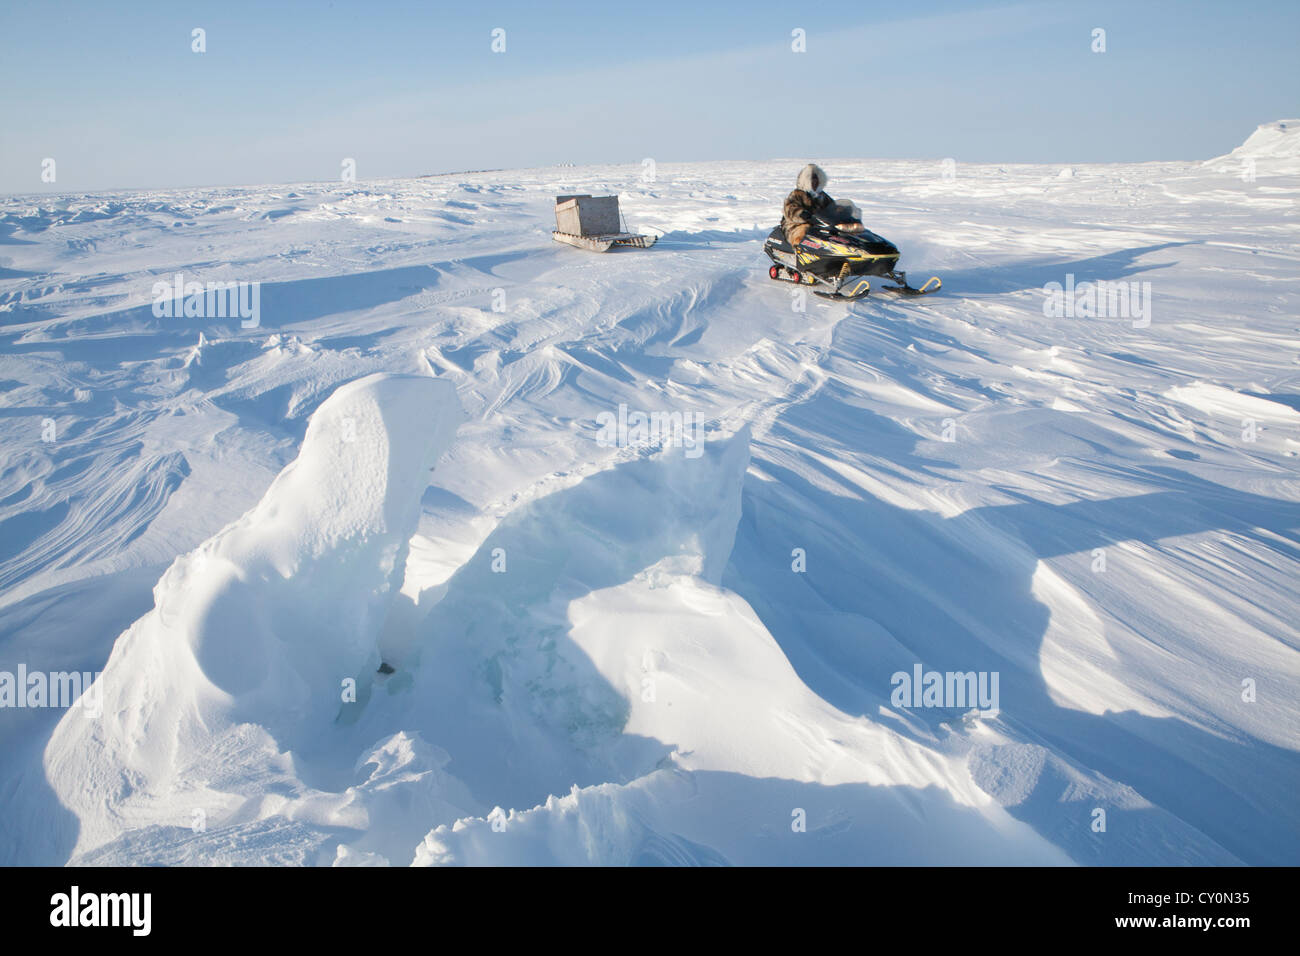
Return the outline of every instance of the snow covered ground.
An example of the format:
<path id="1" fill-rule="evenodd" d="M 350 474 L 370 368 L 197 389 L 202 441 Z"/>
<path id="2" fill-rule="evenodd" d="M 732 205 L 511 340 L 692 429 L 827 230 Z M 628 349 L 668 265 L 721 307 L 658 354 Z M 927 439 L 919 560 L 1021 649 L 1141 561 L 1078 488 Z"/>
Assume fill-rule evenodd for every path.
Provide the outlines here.
<path id="1" fill-rule="evenodd" d="M 671 165 L 518 170 L 394 181 L 0 199 L 0 863 L 491 863 L 1300 864 L 1300 229 L 1300 123 L 1288 120 L 1216 162 L 1058 167 L 826 159 L 832 195 L 857 200 L 870 227 L 899 244 L 914 282 L 939 273 L 944 291 L 922 300 L 802 301 L 768 278 L 761 245 L 802 160 Z M 629 226 L 663 236 L 654 249 L 595 255 L 550 241 L 554 195 L 619 193 Z M 155 283 L 258 282 L 255 319 L 155 315 Z M 994 707 L 899 700 L 893 676 L 917 669 L 997 679 Z M 681 414 L 682 441 L 604 440 L 619 412 Z M 1141 314 L 1097 316 L 1049 292 L 1110 281 Z M 47 674 L 103 673 L 77 706 L 26 706 Z"/>

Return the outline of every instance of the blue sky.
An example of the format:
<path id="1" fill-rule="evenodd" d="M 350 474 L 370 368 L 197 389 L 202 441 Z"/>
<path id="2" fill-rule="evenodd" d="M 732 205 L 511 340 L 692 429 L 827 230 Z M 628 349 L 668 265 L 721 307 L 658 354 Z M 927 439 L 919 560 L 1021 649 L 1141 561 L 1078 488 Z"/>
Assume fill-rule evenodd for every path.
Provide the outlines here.
<path id="1" fill-rule="evenodd" d="M 361 180 L 457 170 L 576 163 L 827 157 L 955 158 L 959 161 L 1087 162 L 1209 158 L 1237 146 L 1259 123 L 1300 115 L 1300 69 L 1296 65 L 1300 2 L 904 2 L 609 2 L 576 3 L 408 2 L 51 2 L 4 0 L 0 7 L 0 193 L 21 193 L 338 179 L 342 158 L 353 157 Z M 191 29 L 206 30 L 207 53 L 191 53 Z M 56 159 L 57 183 L 41 183 L 41 161 Z M 1091 52 L 1092 29 L 1106 29 L 1106 53 Z M 794 28 L 806 30 L 807 53 L 790 51 Z M 491 30 L 505 29 L 506 52 L 491 52 Z"/>

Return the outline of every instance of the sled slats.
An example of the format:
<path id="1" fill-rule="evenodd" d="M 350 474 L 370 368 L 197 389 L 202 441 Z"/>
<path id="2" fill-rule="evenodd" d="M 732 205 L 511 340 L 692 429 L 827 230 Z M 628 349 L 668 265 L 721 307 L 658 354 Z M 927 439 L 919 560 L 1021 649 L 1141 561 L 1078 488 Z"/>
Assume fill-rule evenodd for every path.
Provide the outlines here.
<path id="1" fill-rule="evenodd" d="M 657 237 L 652 236 L 623 233 L 606 235 L 584 236 L 561 232 L 557 230 L 552 233 L 554 239 L 574 246 L 603 252 L 614 246 L 623 246 L 635 248 L 650 248 L 654 243 Z"/>
<path id="2" fill-rule="evenodd" d="M 613 245 L 612 240 L 607 240 L 594 237 L 588 237 L 555 231 L 551 234 L 555 240 L 577 247 L 605 253 Z"/>

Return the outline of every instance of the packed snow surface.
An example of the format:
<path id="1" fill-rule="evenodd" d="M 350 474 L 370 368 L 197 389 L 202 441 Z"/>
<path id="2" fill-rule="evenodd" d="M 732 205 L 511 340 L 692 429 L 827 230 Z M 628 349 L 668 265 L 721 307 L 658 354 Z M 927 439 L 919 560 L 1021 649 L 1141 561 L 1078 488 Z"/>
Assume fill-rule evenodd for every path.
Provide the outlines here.
<path id="1" fill-rule="evenodd" d="M 1059 167 L 824 159 L 832 195 L 858 202 L 870 227 L 898 244 L 914 284 L 939 273 L 944 290 L 927 298 L 827 302 L 768 279 L 761 245 L 803 160 L 698 164 L 505 171 L 396 181 L 0 199 L 0 863 L 255 864 L 1300 864 L 1300 244 L 1294 121 L 1284 121 L 1219 161 Z M 619 193 L 629 227 L 661 236 L 652 250 L 592 254 L 550 241 L 554 195 Z M 257 315 L 155 305 L 184 283 L 257 283 Z M 895 674 L 994 677 L 995 702 L 897 696 Z M 20 672 L 99 675 L 77 706 L 38 706 Z"/>

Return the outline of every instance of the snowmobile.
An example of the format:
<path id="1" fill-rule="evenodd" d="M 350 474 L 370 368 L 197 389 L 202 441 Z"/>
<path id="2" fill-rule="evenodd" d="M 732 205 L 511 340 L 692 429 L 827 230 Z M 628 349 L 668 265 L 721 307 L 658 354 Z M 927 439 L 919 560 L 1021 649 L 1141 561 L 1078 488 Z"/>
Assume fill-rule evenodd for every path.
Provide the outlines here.
<path id="1" fill-rule="evenodd" d="M 939 277 L 932 277 L 918 289 L 907 284 L 905 272 L 895 269 L 901 253 L 894 244 L 865 228 L 855 232 L 842 231 L 839 226 L 854 221 L 845 217 L 838 202 L 828 216 L 815 216 L 797 252 L 787 240 L 783 226 L 779 225 L 771 231 L 765 242 L 764 250 L 772 261 L 768 274 L 772 279 L 811 286 L 814 293 L 824 298 L 850 300 L 865 297 L 871 290 L 869 276 L 880 276 L 893 281 L 896 285 L 882 285 L 881 290 L 912 296 L 928 294 L 941 288 Z"/>

